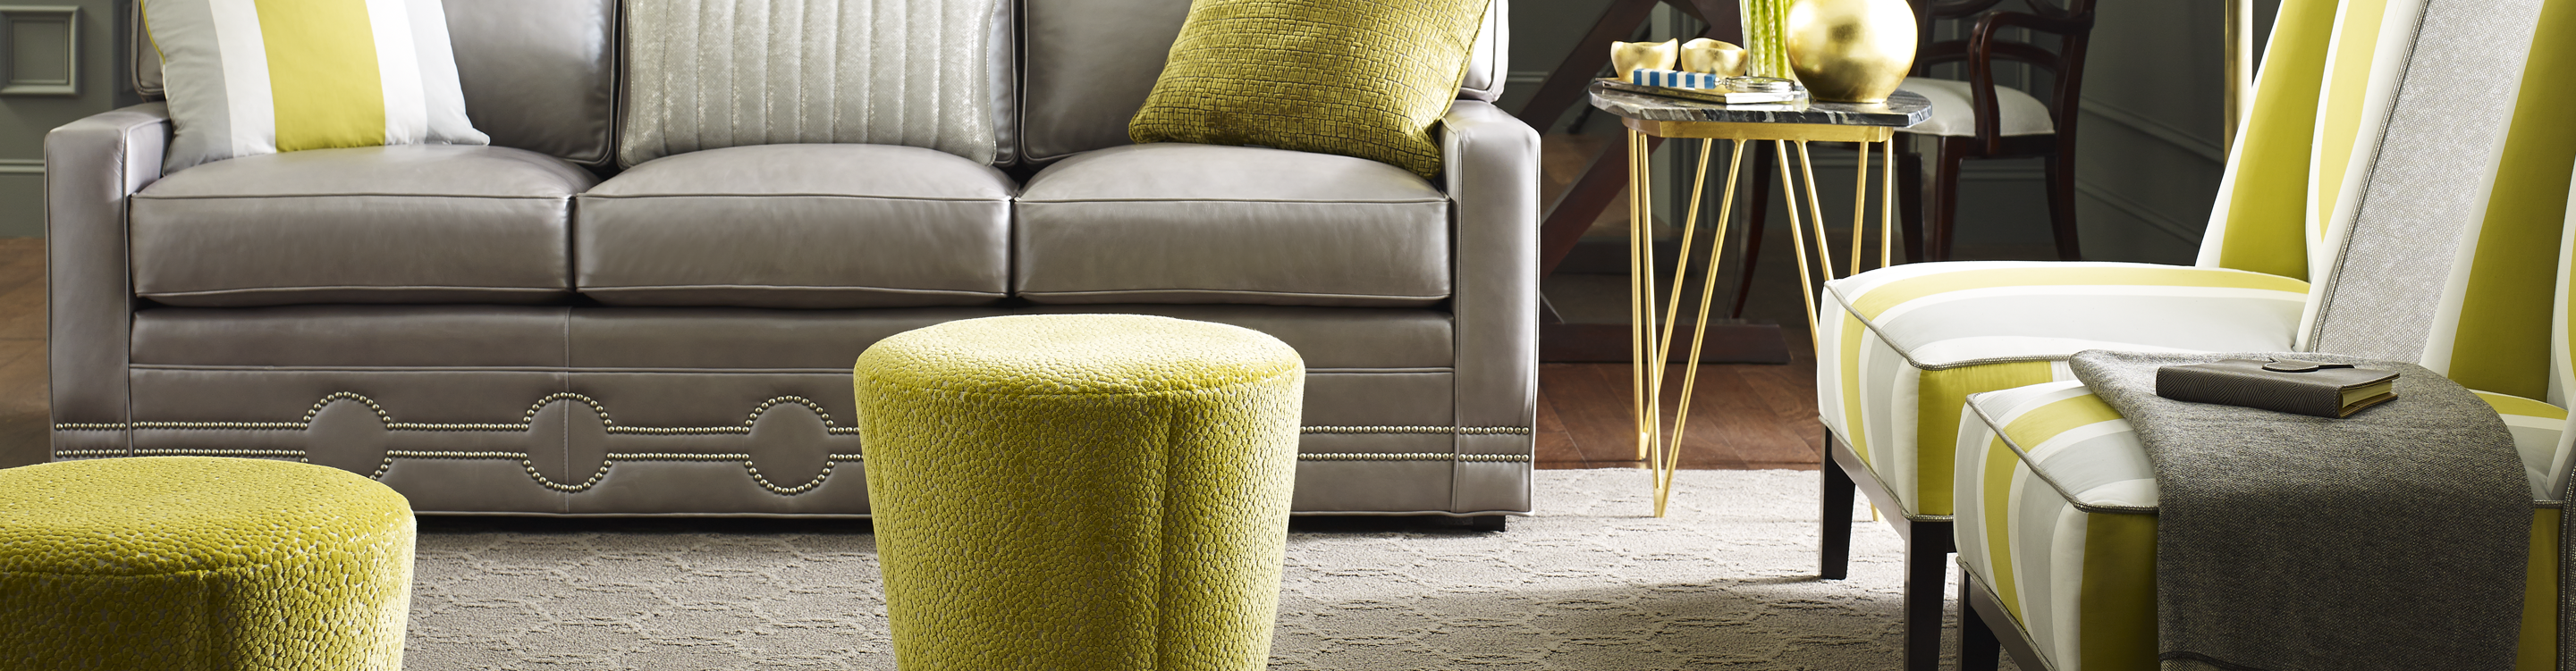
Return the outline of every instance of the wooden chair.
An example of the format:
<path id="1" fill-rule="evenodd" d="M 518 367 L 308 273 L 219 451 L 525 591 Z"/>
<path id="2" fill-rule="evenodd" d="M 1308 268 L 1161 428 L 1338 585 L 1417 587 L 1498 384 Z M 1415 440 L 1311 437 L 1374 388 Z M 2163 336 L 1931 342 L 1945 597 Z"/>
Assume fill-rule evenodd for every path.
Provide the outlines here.
<path id="1" fill-rule="evenodd" d="M 1905 132 L 1925 137 L 1917 144 L 1931 144 L 1933 177 L 1929 190 L 1922 187 L 1922 162 L 1912 150 L 1900 165 L 1900 193 L 1919 194 L 1925 207 L 1907 206 L 1907 211 L 1929 222 L 1908 218 L 1905 234 L 1909 259 L 1947 261 L 1952 249 L 1961 166 L 1967 159 L 2043 158 L 2044 177 L 2055 244 L 2060 260 L 2080 260 L 2074 200 L 2074 177 L 2078 102 L 2088 38 L 2095 19 L 2094 0 L 2068 0 L 2063 8 L 2042 0 L 2028 2 L 2032 12 L 1988 11 L 2002 0 L 1915 0 L 1920 48 L 1913 73 L 1904 87 L 1935 100 L 1934 118 Z M 2029 93 L 1995 84 L 1996 61 L 2019 61 L 2053 73 L 2047 104 Z M 1976 20 L 1967 40 L 1931 41 L 1935 21 L 1972 19 Z M 2027 42 L 2011 41 L 2001 36 L 2006 27 L 2056 35 L 2060 43 L 2055 51 Z M 1969 79 L 1964 82 L 1928 78 L 1931 67 L 1949 63 L 1966 63 Z"/>
<path id="2" fill-rule="evenodd" d="M 1970 158 L 2042 158 L 2054 240 L 2060 260 L 2080 260 L 2074 205 L 2075 130 L 2084 56 L 2094 17 L 2094 0 L 2069 0 L 2064 8 L 2040 0 L 2027 3 L 2038 13 L 1988 11 L 2003 0 L 1911 0 L 1916 13 L 1919 50 L 1913 74 L 1902 87 L 1934 100 L 1934 118 L 1902 132 L 1923 136 L 1932 147 L 1935 180 L 1925 190 L 1922 155 L 1910 142 L 1897 164 L 1906 258 L 1909 262 L 1948 260 L 1951 254 L 1961 167 Z M 2055 74 L 2048 104 L 2025 91 L 1995 84 L 1996 60 L 2027 62 Z M 1741 266 L 1732 316 L 1741 318 L 1762 242 L 1763 226 L 1750 226 L 1746 235 L 1746 261 Z M 2062 39 L 2056 52 L 2029 43 L 2003 40 L 2001 30 L 2012 26 L 2057 35 Z M 1937 21 L 1977 19 L 1967 39 L 1935 42 L 1932 31 Z M 1932 66 L 1955 62 L 1968 64 L 1968 81 L 1928 78 Z M 1766 220 L 1768 198 L 1748 198 L 1749 222 Z M 1752 183 L 1770 184 L 1772 165 L 1756 162 Z"/>

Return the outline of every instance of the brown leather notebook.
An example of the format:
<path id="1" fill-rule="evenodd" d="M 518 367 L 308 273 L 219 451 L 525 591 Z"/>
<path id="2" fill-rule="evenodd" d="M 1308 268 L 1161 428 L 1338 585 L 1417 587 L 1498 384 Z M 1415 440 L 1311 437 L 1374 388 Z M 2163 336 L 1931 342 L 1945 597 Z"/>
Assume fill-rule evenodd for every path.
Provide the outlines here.
<path id="1" fill-rule="evenodd" d="M 2357 368 L 2347 364 L 2278 359 L 2273 361 L 2231 360 L 2202 364 L 2167 366 L 2157 369 L 2157 395 L 2172 400 L 2230 405 L 2331 418 L 2345 418 L 2364 408 L 2394 399 L 2395 371 Z"/>

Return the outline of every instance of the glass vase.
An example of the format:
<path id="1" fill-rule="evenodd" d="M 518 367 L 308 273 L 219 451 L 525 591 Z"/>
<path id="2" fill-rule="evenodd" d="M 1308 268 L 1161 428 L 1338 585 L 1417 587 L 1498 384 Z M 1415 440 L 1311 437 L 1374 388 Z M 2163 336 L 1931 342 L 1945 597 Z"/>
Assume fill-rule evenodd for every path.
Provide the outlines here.
<path id="1" fill-rule="evenodd" d="M 1797 79 L 1790 66 L 1785 40 L 1788 10 L 1793 0 L 1741 0 L 1742 29 L 1747 53 L 1747 75 Z"/>

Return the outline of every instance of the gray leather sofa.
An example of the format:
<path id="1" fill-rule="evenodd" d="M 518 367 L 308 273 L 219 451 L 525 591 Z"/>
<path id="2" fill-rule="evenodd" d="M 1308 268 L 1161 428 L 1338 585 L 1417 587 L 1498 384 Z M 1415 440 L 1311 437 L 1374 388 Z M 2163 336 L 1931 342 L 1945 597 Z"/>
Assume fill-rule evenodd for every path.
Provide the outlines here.
<path id="1" fill-rule="evenodd" d="M 1128 144 L 1123 127 L 1151 87 L 1189 3 L 1184 0 L 1028 0 L 996 19 L 997 44 L 1017 51 L 1000 168 L 924 149 L 867 145 L 770 145 L 681 153 L 616 172 L 621 30 L 616 0 L 446 0 L 470 115 L 494 147 L 423 146 L 309 151 L 227 160 L 162 174 L 171 124 L 157 102 L 108 112 L 55 129 L 46 139 L 54 459 L 183 454 L 303 459 L 380 478 L 424 513 L 578 515 L 866 515 L 848 367 L 877 338 L 949 319 L 1036 312 L 1139 312 L 1227 323 L 1267 331 L 1300 350 L 1310 369 L 1296 507 L 1298 513 L 1500 515 L 1528 512 L 1535 369 L 1537 135 L 1491 104 L 1503 72 L 1502 0 L 1442 132 L 1447 174 L 1430 182 L 1370 160 L 1246 147 Z M 138 89 L 157 92 L 157 67 L 139 67 Z"/>

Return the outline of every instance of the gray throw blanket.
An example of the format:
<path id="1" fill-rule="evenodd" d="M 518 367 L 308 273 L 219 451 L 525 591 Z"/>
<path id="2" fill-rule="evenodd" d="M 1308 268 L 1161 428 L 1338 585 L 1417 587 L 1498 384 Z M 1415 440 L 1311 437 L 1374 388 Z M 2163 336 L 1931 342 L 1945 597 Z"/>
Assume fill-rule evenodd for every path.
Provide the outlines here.
<path id="1" fill-rule="evenodd" d="M 2491 408 L 2459 385 L 2419 366 L 2322 354 L 2170 355 L 2090 350 L 2074 356 L 2072 372 L 2135 427 L 2154 469 L 2161 496 L 2156 559 L 2161 667 L 2168 671 L 2346 671 L 2372 669 L 2509 670 L 2514 664 L 2532 507 L 2529 487 L 2507 429 Z M 2400 372 L 2396 399 L 2340 420 L 2165 399 L 2155 395 L 2156 369 L 2160 366 L 2273 357 L 2343 363 Z"/>

